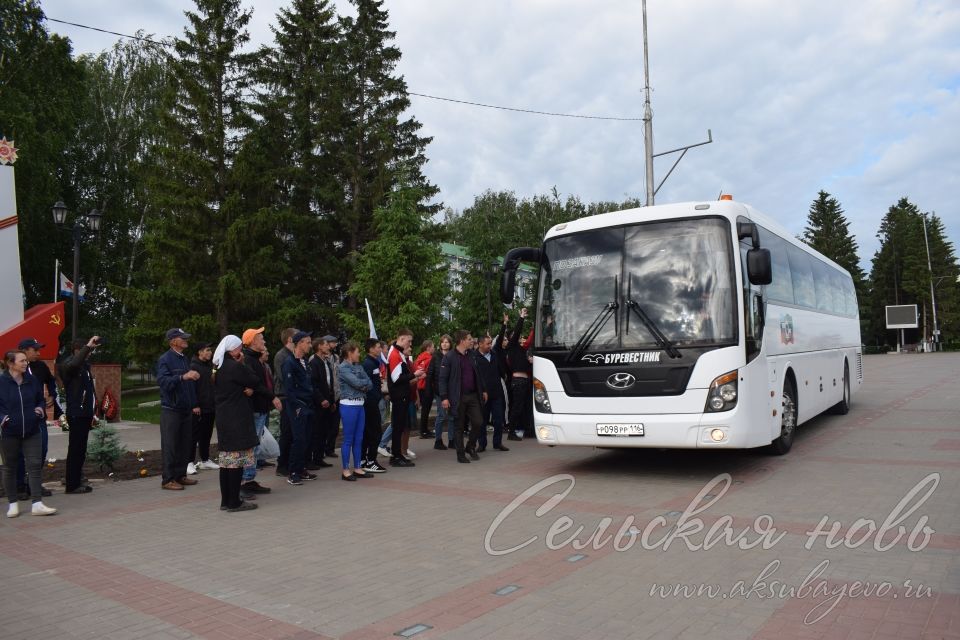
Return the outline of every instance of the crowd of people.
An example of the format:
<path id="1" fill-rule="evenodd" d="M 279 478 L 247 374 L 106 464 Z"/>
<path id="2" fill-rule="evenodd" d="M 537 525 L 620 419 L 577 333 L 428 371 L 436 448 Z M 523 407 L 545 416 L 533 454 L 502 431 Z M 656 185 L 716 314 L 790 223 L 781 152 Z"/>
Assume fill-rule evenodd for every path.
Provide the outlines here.
<path id="1" fill-rule="evenodd" d="M 289 327 L 280 332 L 280 347 L 271 360 L 263 327 L 246 329 L 241 336 L 227 335 L 217 343 L 195 343 L 192 358 L 187 358 L 191 335 L 178 327 L 165 332 L 169 349 L 157 360 L 157 382 L 160 388 L 161 488 L 175 492 L 199 483 L 193 476 L 203 469 L 219 470 L 222 511 L 239 512 L 257 508 L 257 499 L 272 491 L 256 478 L 268 467 L 294 487 L 319 478 L 315 471 L 339 465 L 343 482 L 369 479 L 392 468 L 415 468 L 410 431 L 418 424 L 420 439 L 433 440 L 435 449 L 455 451 L 458 463 L 476 462 L 487 449 L 488 425 L 492 428 L 492 450 L 507 452 L 504 441 L 533 437 L 531 394 L 532 359 L 529 352 L 533 332 L 525 333 L 526 309 L 509 332 L 506 313 L 498 335 L 475 337 L 465 329 L 424 342 L 414 358 L 412 331 L 401 329 L 390 344 L 376 339 L 340 344 L 335 336 L 312 337 L 312 333 Z M 57 403 L 56 378 L 38 355 L 43 346 L 29 337 L 5 354 L 0 383 L 0 456 L 3 464 L 3 486 L 9 502 L 7 517 L 19 516 L 19 501 L 31 499 L 33 516 L 57 513 L 42 500 L 51 493 L 42 487 L 41 475 L 47 452 L 46 409 L 52 400 L 55 419 L 65 412 L 70 431 L 64 483 L 67 495 L 92 492 L 82 473 L 90 430 L 96 421 L 97 396 L 89 360 L 101 339 L 95 335 L 87 341 L 74 341 L 70 355 L 58 364 L 57 371 L 65 390 L 66 408 Z M 279 413 L 279 440 L 267 429 L 272 410 Z M 217 433 L 217 459 L 210 458 L 213 430 Z M 431 431 L 430 418 L 434 406 L 437 414 Z"/>

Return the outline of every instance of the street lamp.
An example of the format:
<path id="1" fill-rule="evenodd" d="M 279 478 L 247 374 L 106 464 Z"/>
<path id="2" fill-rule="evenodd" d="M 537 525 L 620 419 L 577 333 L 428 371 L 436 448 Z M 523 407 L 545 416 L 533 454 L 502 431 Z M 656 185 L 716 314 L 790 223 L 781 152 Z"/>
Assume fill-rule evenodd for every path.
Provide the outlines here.
<path id="1" fill-rule="evenodd" d="M 99 232 L 102 215 L 97 209 L 92 209 L 85 218 L 86 224 L 82 224 L 84 218 L 76 217 L 71 229 L 73 237 L 73 283 L 74 289 L 71 294 L 72 301 L 71 306 L 72 317 L 71 324 L 71 339 L 75 341 L 77 336 L 79 293 L 79 270 L 80 242 L 82 231 L 89 230 L 95 233 Z M 54 222 L 60 228 L 64 228 L 68 211 L 66 205 L 61 201 L 57 201 L 52 208 Z"/>

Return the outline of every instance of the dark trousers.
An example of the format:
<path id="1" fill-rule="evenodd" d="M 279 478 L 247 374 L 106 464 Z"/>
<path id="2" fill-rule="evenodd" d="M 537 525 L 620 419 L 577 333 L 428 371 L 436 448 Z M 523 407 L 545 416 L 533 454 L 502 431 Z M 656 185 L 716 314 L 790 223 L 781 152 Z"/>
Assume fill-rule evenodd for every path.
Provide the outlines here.
<path id="1" fill-rule="evenodd" d="M 324 457 L 325 449 L 326 426 L 324 422 L 324 416 L 325 410 L 321 407 L 316 407 L 316 410 L 312 417 L 308 426 L 309 430 L 305 455 L 305 459 L 306 463 L 318 463 Z"/>
<path id="2" fill-rule="evenodd" d="M 429 430 L 428 423 L 430 411 L 433 401 L 433 396 L 428 387 L 420 392 L 421 411 L 419 429 L 422 436 L 428 435 Z"/>
<path id="3" fill-rule="evenodd" d="M 364 405 L 364 427 L 363 452 L 362 459 L 369 462 L 373 462 L 377 460 L 379 442 L 382 435 L 382 428 L 378 402 L 367 400 Z"/>
<path id="4" fill-rule="evenodd" d="M 511 382 L 512 396 L 510 408 L 510 414 L 509 423 L 512 430 L 518 431 L 523 430 L 527 435 L 532 435 L 533 429 L 532 421 L 531 386 L 530 378 L 516 377 L 512 377 Z"/>
<path id="5" fill-rule="evenodd" d="M 3 485 L 5 493 L 9 502 L 16 502 L 18 498 L 16 479 L 17 462 L 22 455 L 25 461 L 31 499 L 35 502 L 41 500 L 42 486 L 40 472 L 42 466 L 43 458 L 41 454 L 42 440 L 40 432 L 26 438 L 13 435 L 0 438 L 0 460 L 3 464 Z"/>
<path id="6" fill-rule="evenodd" d="M 286 398 L 280 398 L 284 404 L 284 408 L 280 413 L 280 437 L 278 443 L 280 454 L 277 459 L 277 465 L 278 469 L 287 469 L 292 441 L 292 434 L 290 422 L 285 406 Z"/>
<path id="7" fill-rule="evenodd" d="M 186 475 L 187 464 L 190 456 L 193 430 L 192 421 L 192 412 L 188 410 L 178 410 L 162 408 L 160 419 L 160 427 L 162 458 L 162 483 L 165 484 L 171 481 L 178 480 Z"/>
<path id="8" fill-rule="evenodd" d="M 458 456 L 462 456 L 465 450 L 464 445 L 465 422 L 470 421 L 469 437 L 465 448 L 474 451 L 483 426 L 482 403 L 479 393 L 473 392 L 462 395 L 456 407 L 456 419 L 454 435 Z"/>
<path id="9" fill-rule="evenodd" d="M 410 426 L 410 411 L 409 413 L 410 400 L 408 398 L 399 400 L 391 399 L 392 423 L 392 457 L 397 458 L 405 458 L 405 451 L 403 450 L 402 439 L 403 433 L 409 430 Z"/>
<path id="10" fill-rule="evenodd" d="M 199 461 L 205 461 L 210 460 L 210 444 L 214 427 L 215 419 L 215 413 L 201 413 L 200 415 L 192 414 L 192 438 L 193 442 L 189 461 L 197 461 L 197 454 L 199 450 Z"/>
<path id="11" fill-rule="evenodd" d="M 81 486 L 82 470 L 87 454 L 88 437 L 91 429 L 92 416 L 79 417 L 75 416 L 67 416 L 69 428 L 68 437 L 68 451 L 66 463 L 66 470 L 65 485 L 68 492 Z"/>
<path id="12" fill-rule="evenodd" d="M 292 439 L 289 451 L 287 466 L 290 474 L 303 474 L 306 460 L 305 456 L 308 443 L 310 425 L 313 419 L 312 412 L 307 409 L 296 410 L 285 406 L 284 412 L 288 414 Z"/>
<path id="13" fill-rule="evenodd" d="M 332 411 L 328 410 L 323 413 L 326 413 L 324 431 L 324 450 L 320 455 L 335 456 L 336 443 L 340 429 L 340 418 L 339 409 L 335 408 Z"/>
<path id="14" fill-rule="evenodd" d="M 502 446 L 502 439 L 504 427 L 504 416 L 505 410 L 504 399 L 501 394 L 488 399 L 487 403 L 483 405 L 483 426 L 479 438 L 480 447 L 487 448 L 487 433 L 486 426 L 492 422 L 494 427 L 493 438 L 493 446 L 496 447 Z"/>
<path id="15" fill-rule="evenodd" d="M 20 454 L 16 469 L 17 487 L 26 491 L 27 484 L 25 460 L 23 454 Z M 41 457 L 42 461 L 46 461 L 48 452 L 48 431 L 45 419 L 39 423 L 41 439 Z M 43 466 L 41 464 L 41 475 Z"/>

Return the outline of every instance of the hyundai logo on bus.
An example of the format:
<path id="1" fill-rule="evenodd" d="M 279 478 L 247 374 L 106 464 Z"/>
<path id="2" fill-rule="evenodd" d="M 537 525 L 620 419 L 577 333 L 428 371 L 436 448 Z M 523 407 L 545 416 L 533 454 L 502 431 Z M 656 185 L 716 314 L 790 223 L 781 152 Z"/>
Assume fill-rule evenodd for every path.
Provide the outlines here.
<path id="1" fill-rule="evenodd" d="M 600 353 L 584 355 L 580 360 L 589 362 L 593 364 L 619 364 L 642 363 L 661 363 L 662 352 L 658 351 L 649 351 L 647 352 L 631 352 L 600 354 Z"/>
<path id="2" fill-rule="evenodd" d="M 624 390 L 628 389 L 634 385 L 637 379 L 631 374 L 622 372 L 610 375 L 606 380 L 606 385 L 611 388 L 617 390 Z"/>

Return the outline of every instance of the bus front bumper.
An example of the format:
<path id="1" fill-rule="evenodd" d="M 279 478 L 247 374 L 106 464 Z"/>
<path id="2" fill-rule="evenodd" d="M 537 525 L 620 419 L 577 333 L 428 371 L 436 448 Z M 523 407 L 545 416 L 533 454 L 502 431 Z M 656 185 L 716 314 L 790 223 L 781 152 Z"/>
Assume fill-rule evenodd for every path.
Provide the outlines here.
<path id="1" fill-rule="evenodd" d="M 534 412 L 535 431 L 539 443 L 552 446 L 583 446 L 623 448 L 744 448 L 757 445 L 746 441 L 744 430 L 732 428 L 736 410 L 714 414 L 625 415 L 549 414 Z"/>

